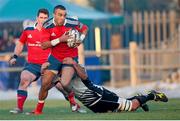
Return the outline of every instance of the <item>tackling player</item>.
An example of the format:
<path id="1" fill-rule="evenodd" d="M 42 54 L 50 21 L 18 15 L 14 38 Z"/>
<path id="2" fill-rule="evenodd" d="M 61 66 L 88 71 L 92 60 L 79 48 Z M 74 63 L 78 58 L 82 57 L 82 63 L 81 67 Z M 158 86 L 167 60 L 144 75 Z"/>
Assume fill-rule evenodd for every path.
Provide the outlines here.
<path id="1" fill-rule="evenodd" d="M 104 88 L 104 87 L 93 84 L 88 78 L 85 68 L 80 65 L 75 61 L 71 58 L 66 58 L 63 60 L 63 64 L 67 64 L 72 65 L 75 69 L 77 75 L 74 76 L 67 88 L 68 88 L 74 92 L 77 99 L 82 102 L 82 104 L 91 110 L 96 113 L 103 113 L 111 111 L 112 112 L 130 111 L 134 111 L 140 107 L 145 111 L 149 111 L 148 105 L 145 103 L 152 100 L 157 101 L 167 102 L 169 100 L 168 99 L 164 93 L 153 91 L 155 90 L 150 91 L 150 93 L 146 95 L 140 95 L 131 97 L 126 99 L 118 96 L 114 93 Z M 53 85 L 57 87 L 55 88 L 61 88 L 61 78 L 59 77 L 54 80 L 53 81 Z M 41 113 L 38 114 L 42 114 L 42 111 Z"/>
<path id="2" fill-rule="evenodd" d="M 146 104 L 146 102 L 153 100 L 158 101 L 166 102 L 169 100 L 168 99 L 164 93 L 154 91 L 150 91 L 150 93 L 146 95 L 142 95 L 136 96 L 126 99 L 118 96 L 114 93 L 108 90 L 101 86 L 98 86 L 94 84 L 89 80 L 85 70 L 86 69 L 82 67 L 75 61 L 71 58 L 67 58 L 63 60 L 63 64 L 69 64 L 73 66 L 78 76 L 77 76 L 71 81 L 70 88 L 74 91 L 76 98 L 80 101 L 87 107 L 94 112 L 98 112 L 100 113 L 112 111 L 112 112 L 127 111 L 134 111 L 140 107 L 141 107 Z M 58 85 L 60 85 L 61 81 L 57 81 L 56 83 L 55 81 L 56 86 L 59 87 Z"/>
<path id="3" fill-rule="evenodd" d="M 62 85 L 64 89 L 68 92 L 72 92 L 70 91 L 72 90 L 66 89 L 70 82 L 74 74 L 74 68 L 68 65 L 64 66 L 62 64 L 63 59 L 67 57 L 70 57 L 77 61 L 78 57 L 78 52 L 77 48 L 74 48 L 68 47 L 67 42 L 68 39 L 71 39 L 71 35 L 65 34 L 70 30 L 74 29 L 78 30 L 81 34 L 79 41 L 81 42 L 83 41 L 88 30 L 88 27 L 79 22 L 78 20 L 66 17 L 67 13 L 66 14 L 66 9 L 63 5 L 58 5 L 54 7 L 54 11 L 53 16 L 55 17 L 47 21 L 44 25 L 46 29 L 50 34 L 50 40 L 52 41 L 49 41 L 42 43 L 42 48 L 45 49 L 51 47 L 52 47 L 52 50 L 47 62 L 51 63 L 47 70 L 44 71 L 44 75 L 42 79 L 42 84 L 39 95 L 39 100 L 37 105 L 34 111 L 34 114 L 41 114 L 43 109 L 44 104 L 44 100 L 45 100 L 48 94 L 48 91 L 51 86 L 52 81 L 55 76 L 58 72 L 59 71 L 61 70 L 62 74 L 61 78 L 62 80 Z"/>

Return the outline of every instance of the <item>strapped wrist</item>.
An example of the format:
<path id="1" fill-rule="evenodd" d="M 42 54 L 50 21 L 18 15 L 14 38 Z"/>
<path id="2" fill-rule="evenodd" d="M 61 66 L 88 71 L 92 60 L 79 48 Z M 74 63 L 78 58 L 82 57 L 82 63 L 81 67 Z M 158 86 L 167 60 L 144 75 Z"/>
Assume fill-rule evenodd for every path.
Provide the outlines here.
<path id="1" fill-rule="evenodd" d="M 17 59 L 18 57 L 19 56 L 15 54 L 14 53 L 13 58 Z"/>
<path id="2" fill-rule="evenodd" d="M 60 43 L 60 39 L 58 38 L 53 40 L 52 39 L 51 44 L 53 46 L 55 46 Z"/>

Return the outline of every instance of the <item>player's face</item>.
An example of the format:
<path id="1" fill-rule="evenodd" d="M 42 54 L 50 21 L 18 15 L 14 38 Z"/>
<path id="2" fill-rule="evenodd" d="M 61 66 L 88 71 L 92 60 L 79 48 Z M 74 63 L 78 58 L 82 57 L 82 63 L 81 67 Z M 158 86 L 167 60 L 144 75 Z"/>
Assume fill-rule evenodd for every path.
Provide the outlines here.
<path id="1" fill-rule="evenodd" d="M 54 19 L 57 25 L 63 25 L 67 14 L 66 11 L 67 10 L 56 9 L 54 13 Z"/>
<path id="2" fill-rule="evenodd" d="M 38 17 L 37 15 L 37 22 L 40 26 L 41 25 L 48 19 L 48 15 L 43 13 L 40 13 Z"/>

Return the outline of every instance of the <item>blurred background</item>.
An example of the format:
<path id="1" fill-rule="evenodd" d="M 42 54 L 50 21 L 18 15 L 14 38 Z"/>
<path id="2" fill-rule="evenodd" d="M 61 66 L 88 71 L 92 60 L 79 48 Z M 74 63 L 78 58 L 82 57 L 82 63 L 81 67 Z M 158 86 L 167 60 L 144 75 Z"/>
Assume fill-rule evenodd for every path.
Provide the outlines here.
<path id="1" fill-rule="evenodd" d="M 1 5 L 0 6 L 0 100 L 5 98 L 15 98 L 15 91 L 17 88 L 19 83 L 20 73 L 26 61 L 26 48 L 24 48 L 24 52 L 20 58 L 18 58 L 18 62 L 16 66 L 12 67 L 8 66 L 8 61 L 13 52 L 16 43 L 24 27 L 33 23 L 36 18 L 36 13 L 39 8 L 47 8 L 50 12 L 51 18 L 54 5 L 63 4 L 67 9 L 69 16 L 77 16 L 81 22 L 88 25 L 89 31 L 85 41 L 79 48 L 80 63 L 82 63 L 86 65 L 90 79 L 96 84 L 105 86 L 119 93 L 121 92 L 126 96 L 133 93 L 139 91 L 151 89 L 159 89 L 172 93 L 173 90 L 180 94 L 180 0 L 40 0 L 42 1 L 34 0 L 0 0 Z M 32 84 L 30 90 L 38 89 L 40 85 L 40 80 Z M 5 92 L 12 93 L 12 96 L 7 96 Z M 38 90 L 34 91 L 37 95 Z M 127 92 L 126 95 L 122 92 Z"/>

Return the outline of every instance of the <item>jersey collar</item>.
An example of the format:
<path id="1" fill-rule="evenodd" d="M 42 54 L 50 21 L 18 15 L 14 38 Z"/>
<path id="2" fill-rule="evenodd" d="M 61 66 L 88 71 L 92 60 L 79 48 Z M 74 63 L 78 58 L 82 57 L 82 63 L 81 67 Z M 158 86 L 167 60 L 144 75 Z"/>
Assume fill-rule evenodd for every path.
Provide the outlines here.
<path id="1" fill-rule="evenodd" d="M 56 27 L 57 25 L 55 22 L 55 21 L 53 16 L 53 23 Z M 67 20 L 65 18 L 65 20 L 63 25 L 65 25 Z"/>
<path id="2" fill-rule="evenodd" d="M 53 23 L 56 27 L 56 24 L 54 18 L 53 19 Z"/>
<path id="3" fill-rule="evenodd" d="M 37 27 L 37 22 L 35 22 L 34 27 L 34 29 L 38 29 L 37 28 L 36 25 Z"/>
<path id="4" fill-rule="evenodd" d="M 39 30 L 37 28 L 37 24 L 39 23 L 35 22 L 34 27 L 33 25 L 34 29 L 35 29 Z M 42 26 L 41 31 L 43 28 Z"/>

